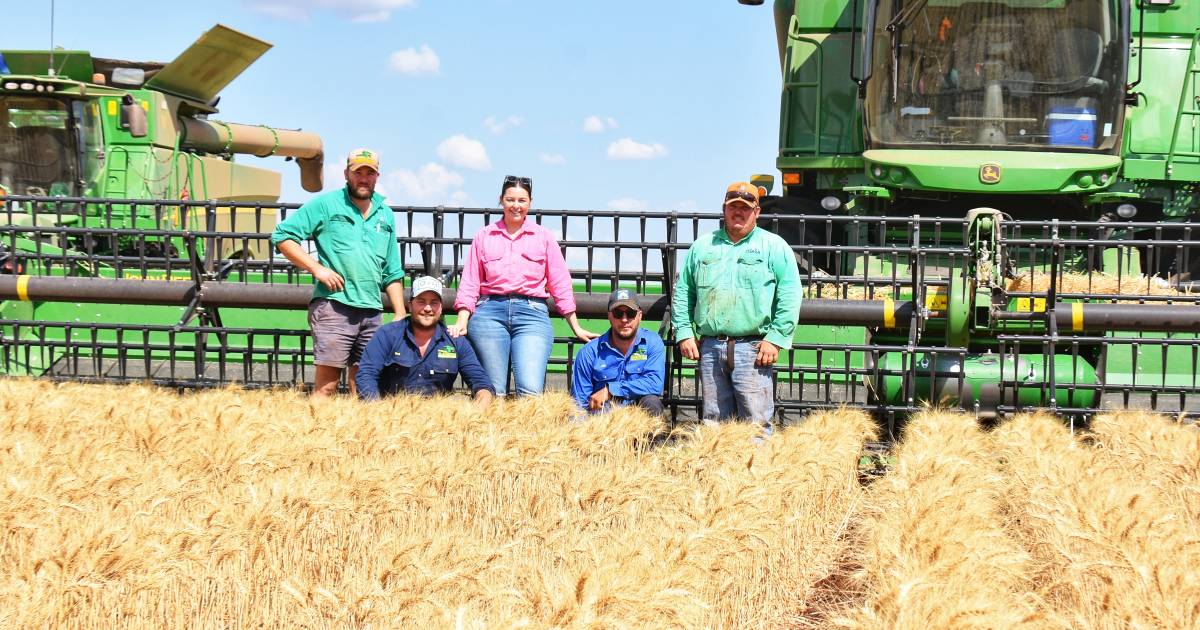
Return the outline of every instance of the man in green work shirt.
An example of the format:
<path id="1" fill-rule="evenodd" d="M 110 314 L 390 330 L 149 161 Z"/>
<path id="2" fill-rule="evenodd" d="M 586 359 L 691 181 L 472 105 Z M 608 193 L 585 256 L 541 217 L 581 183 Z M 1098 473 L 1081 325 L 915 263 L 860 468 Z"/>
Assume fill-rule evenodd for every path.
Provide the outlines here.
<path id="1" fill-rule="evenodd" d="M 344 368 L 350 366 L 349 383 L 353 395 L 357 363 L 369 341 L 381 324 L 381 287 L 386 291 L 397 320 L 405 318 L 402 281 L 404 273 L 400 263 L 392 211 L 374 191 L 379 174 L 379 161 L 376 151 L 359 148 L 349 154 L 344 174 L 347 186 L 323 194 L 309 201 L 277 226 L 270 238 L 281 253 L 297 266 L 311 273 L 317 282 L 308 311 L 314 342 L 315 383 L 312 393 L 315 398 L 334 394 Z M 310 238 L 316 242 L 317 259 L 304 251 L 299 243 Z"/>
<path id="2" fill-rule="evenodd" d="M 689 248 L 674 293 L 672 303 L 672 322 L 681 353 L 687 358 L 699 361 L 703 420 L 714 421 L 738 416 L 756 423 L 770 433 L 774 414 L 774 389 L 771 371 L 780 350 L 790 348 L 801 302 L 801 284 L 793 251 L 782 238 L 755 225 L 760 212 L 759 198 L 765 191 L 747 182 L 737 182 L 726 188 L 723 228 L 699 237 Z"/>

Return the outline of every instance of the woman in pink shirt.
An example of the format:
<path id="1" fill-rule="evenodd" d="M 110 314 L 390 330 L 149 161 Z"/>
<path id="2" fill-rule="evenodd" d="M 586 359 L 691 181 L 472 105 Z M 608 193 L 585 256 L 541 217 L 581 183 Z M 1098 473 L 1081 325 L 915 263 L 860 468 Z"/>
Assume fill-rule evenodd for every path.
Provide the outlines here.
<path id="1" fill-rule="evenodd" d="M 597 336 L 581 327 L 577 318 L 571 278 L 556 238 L 550 231 L 535 222 L 526 220 L 531 203 L 532 183 L 529 178 L 509 176 L 503 182 L 500 202 L 503 212 L 503 219 L 481 229 L 472 241 L 459 283 L 455 305 L 458 314 L 456 323 L 448 328 L 452 336 L 467 335 L 498 395 L 506 395 L 510 365 L 514 376 L 516 393 L 529 395 L 542 393 L 554 338 L 546 299 L 552 296 L 557 307 L 579 339 L 585 342 Z"/>

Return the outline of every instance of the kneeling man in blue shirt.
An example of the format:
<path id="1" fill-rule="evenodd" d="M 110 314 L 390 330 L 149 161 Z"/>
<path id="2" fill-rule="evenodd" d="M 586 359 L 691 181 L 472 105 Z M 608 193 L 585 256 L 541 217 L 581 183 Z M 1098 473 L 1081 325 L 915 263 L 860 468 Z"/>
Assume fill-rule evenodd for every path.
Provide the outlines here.
<path id="1" fill-rule="evenodd" d="M 402 392 L 430 395 L 451 392 L 456 378 L 461 374 L 480 406 L 488 406 L 495 392 L 466 337 L 451 337 L 441 319 L 443 310 L 442 299 L 443 284 L 437 279 L 426 275 L 414 280 L 408 319 L 397 320 L 380 328 L 364 350 L 355 380 L 359 397 L 365 401 Z"/>
<path id="2" fill-rule="evenodd" d="M 626 289 L 618 289 L 611 294 L 608 303 L 608 319 L 611 325 L 610 330 L 587 344 L 575 358 L 573 369 L 572 395 L 581 408 L 593 413 L 605 410 L 614 405 L 638 405 L 652 415 L 663 415 L 664 407 L 661 397 L 665 378 L 665 356 L 664 343 L 658 335 L 640 327 L 643 314 L 635 293 Z"/>

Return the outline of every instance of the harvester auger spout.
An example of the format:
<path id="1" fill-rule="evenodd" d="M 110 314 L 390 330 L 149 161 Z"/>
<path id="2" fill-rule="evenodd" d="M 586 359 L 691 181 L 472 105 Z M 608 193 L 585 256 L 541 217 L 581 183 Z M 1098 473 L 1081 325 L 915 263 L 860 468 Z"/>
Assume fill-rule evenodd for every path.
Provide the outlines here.
<path id="1" fill-rule="evenodd" d="M 323 188 L 323 143 L 318 135 L 309 132 L 277 129 L 263 125 L 255 126 L 195 118 L 182 118 L 183 128 L 182 145 L 187 148 L 214 154 L 247 154 L 259 157 L 281 156 L 295 159 L 301 170 L 301 185 L 307 192 L 320 192 Z"/>

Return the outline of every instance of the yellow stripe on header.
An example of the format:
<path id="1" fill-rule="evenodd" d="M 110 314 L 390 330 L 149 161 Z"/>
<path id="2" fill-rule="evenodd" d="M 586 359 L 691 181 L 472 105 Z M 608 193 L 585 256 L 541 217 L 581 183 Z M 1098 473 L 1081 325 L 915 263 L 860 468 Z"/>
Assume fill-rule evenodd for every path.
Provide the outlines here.
<path id="1" fill-rule="evenodd" d="M 1083 331 L 1083 303 L 1072 303 L 1072 331 L 1079 332 Z"/>
<path id="2" fill-rule="evenodd" d="M 893 329 L 896 327 L 894 306 L 894 302 L 892 298 L 884 298 L 883 302 L 884 310 L 884 328 Z"/>
<path id="3" fill-rule="evenodd" d="M 30 275 L 20 275 L 17 279 L 17 284 L 16 288 L 18 299 L 22 301 L 29 301 L 28 292 L 28 284 L 30 279 Z"/>

